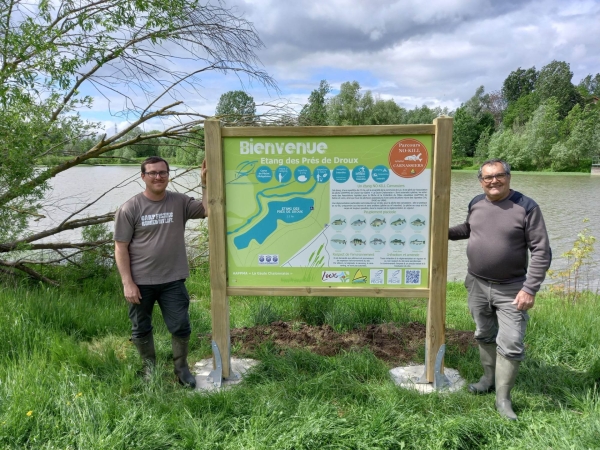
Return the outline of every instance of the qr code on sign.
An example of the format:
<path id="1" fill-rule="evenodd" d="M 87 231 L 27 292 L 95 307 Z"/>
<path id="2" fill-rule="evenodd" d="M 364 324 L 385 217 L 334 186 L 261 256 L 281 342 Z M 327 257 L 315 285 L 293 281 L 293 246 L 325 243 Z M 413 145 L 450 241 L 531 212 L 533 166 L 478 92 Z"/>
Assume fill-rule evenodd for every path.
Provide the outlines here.
<path id="1" fill-rule="evenodd" d="M 421 271 L 419 270 L 405 270 L 405 284 L 410 285 L 417 285 L 421 284 Z"/>

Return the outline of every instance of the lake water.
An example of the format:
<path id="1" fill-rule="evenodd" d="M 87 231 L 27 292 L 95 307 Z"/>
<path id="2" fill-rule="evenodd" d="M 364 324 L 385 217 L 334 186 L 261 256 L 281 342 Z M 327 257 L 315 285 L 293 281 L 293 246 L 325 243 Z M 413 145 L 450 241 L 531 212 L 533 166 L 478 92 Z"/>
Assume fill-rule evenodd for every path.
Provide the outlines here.
<path id="1" fill-rule="evenodd" d="M 598 240 L 593 260 L 600 263 L 600 176 L 587 174 L 565 174 L 519 173 L 512 174 L 511 187 L 534 199 L 541 207 L 550 237 L 554 258 L 552 268 L 557 269 L 565 264 L 560 255 L 571 248 L 579 232 L 585 225 L 581 222 L 585 218 L 591 219 L 587 226 Z M 53 202 L 52 206 L 42 212 L 47 218 L 32 223 L 32 230 L 41 230 L 64 219 L 70 212 L 75 211 L 105 193 L 88 211 L 87 215 L 99 214 L 113 210 L 129 198 L 143 190 L 143 184 L 139 177 L 139 166 L 79 166 L 62 173 L 52 180 L 52 190 L 48 196 Z M 450 226 L 455 225 L 465 221 L 469 201 L 482 191 L 475 172 L 452 172 Z M 466 241 L 449 242 L 448 280 L 462 280 L 466 273 Z M 187 193 L 191 187 L 199 187 L 199 174 L 197 170 L 174 180 L 169 189 Z M 597 286 L 600 279 L 600 267 L 595 267 L 591 275 Z M 65 240 L 73 237 L 73 232 L 66 232 L 53 240 Z M 187 194 L 197 198 L 201 192 L 197 189 Z M 175 174 L 181 174 L 185 170 L 172 168 Z"/>

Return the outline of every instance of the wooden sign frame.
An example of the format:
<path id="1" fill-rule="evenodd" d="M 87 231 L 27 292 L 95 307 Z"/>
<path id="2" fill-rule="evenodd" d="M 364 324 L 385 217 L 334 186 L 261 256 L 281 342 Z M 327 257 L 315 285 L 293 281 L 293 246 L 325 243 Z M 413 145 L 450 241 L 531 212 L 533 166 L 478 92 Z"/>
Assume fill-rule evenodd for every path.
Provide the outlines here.
<path id="1" fill-rule="evenodd" d="M 205 139 L 207 164 L 209 247 L 212 328 L 213 338 L 221 356 L 223 378 L 229 378 L 231 373 L 230 362 L 230 338 L 229 295 L 289 296 L 335 296 L 428 298 L 426 333 L 426 377 L 428 382 L 434 382 L 434 363 L 439 349 L 445 342 L 446 295 L 451 166 L 451 154 L 453 119 L 449 117 L 439 117 L 430 125 L 344 126 L 340 127 L 222 127 L 218 120 L 210 119 L 205 122 Z M 383 135 L 433 135 L 433 146 L 431 172 L 431 183 L 429 269 L 429 288 L 360 288 L 348 286 L 332 287 L 237 287 L 227 285 L 227 260 L 226 207 L 223 144 L 223 137 L 285 137 L 378 136 Z"/>

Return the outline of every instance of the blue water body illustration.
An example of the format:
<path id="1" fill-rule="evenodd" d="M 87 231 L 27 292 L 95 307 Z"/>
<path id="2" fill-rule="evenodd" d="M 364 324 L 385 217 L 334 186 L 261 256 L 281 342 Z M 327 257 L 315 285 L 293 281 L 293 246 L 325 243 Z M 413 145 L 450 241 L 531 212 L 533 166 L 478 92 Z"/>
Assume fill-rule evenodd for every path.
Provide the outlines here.
<path id="1" fill-rule="evenodd" d="M 273 201 L 268 203 L 268 207 L 267 215 L 246 232 L 238 236 L 233 239 L 234 244 L 239 250 L 247 248 L 252 240 L 256 240 L 258 244 L 262 244 L 277 228 L 277 220 L 287 223 L 295 223 L 307 217 L 313 209 L 314 205 L 314 200 L 309 198 L 296 197 L 286 201 Z"/>

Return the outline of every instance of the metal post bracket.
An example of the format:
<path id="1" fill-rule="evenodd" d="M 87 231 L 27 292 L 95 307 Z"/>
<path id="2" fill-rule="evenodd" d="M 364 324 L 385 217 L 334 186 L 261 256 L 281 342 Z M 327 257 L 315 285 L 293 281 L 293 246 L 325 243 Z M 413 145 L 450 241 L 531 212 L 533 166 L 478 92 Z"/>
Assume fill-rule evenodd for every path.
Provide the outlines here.
<path id="1" fill-rule="evenodd" d="M 222 385 L 223 378 L 222 373 L 223 375 L 222 368 L 222 361 L 220 352 L 218 347 L 215 341 L 212 341 L 212 346 L 213 354 L 215 361 L 216 365 L 215 369 L 210 372 L 208 376 L 212 381 L 215 387 L 220 388 Z"/>

